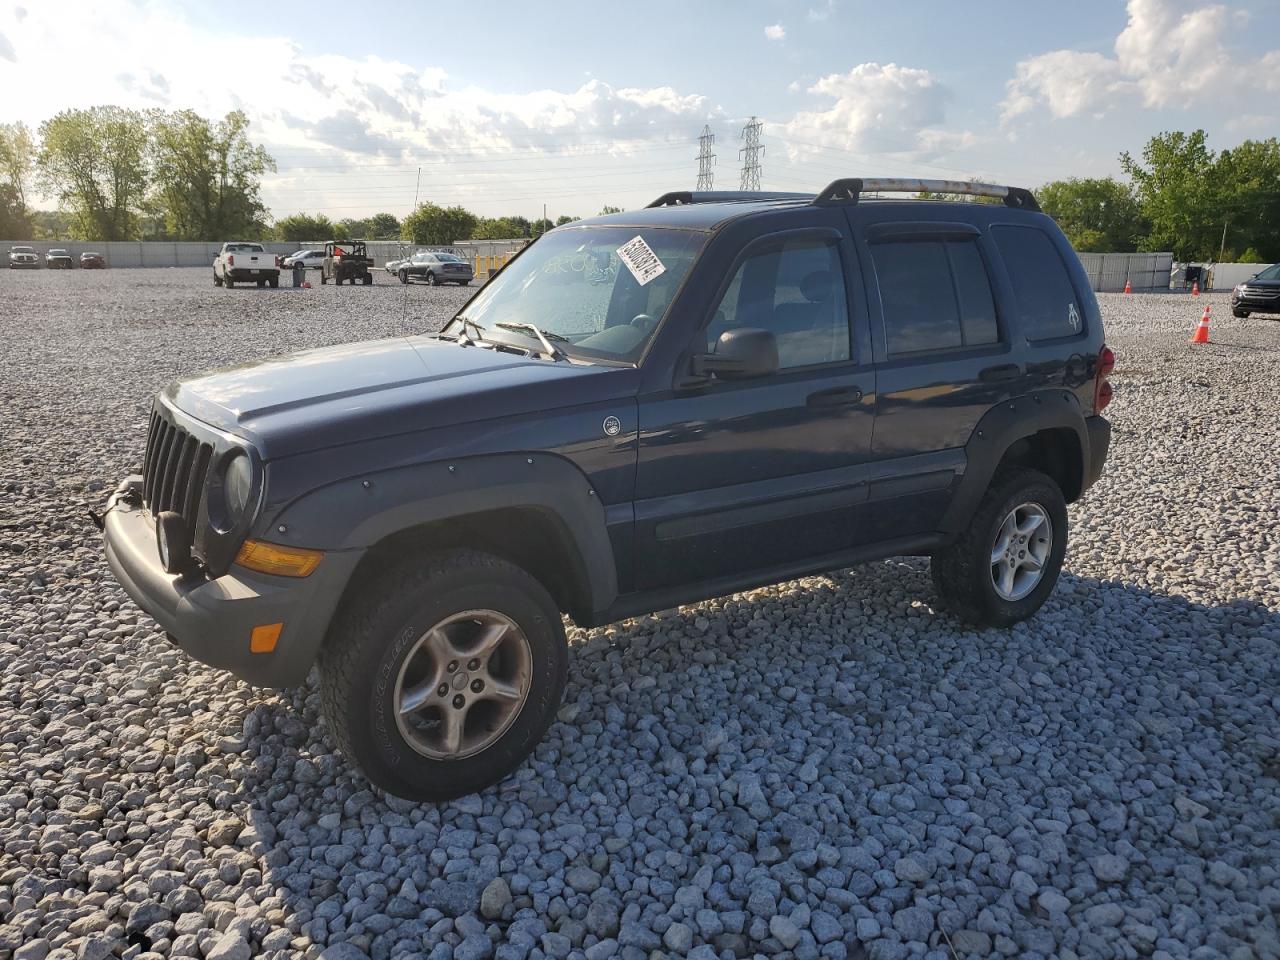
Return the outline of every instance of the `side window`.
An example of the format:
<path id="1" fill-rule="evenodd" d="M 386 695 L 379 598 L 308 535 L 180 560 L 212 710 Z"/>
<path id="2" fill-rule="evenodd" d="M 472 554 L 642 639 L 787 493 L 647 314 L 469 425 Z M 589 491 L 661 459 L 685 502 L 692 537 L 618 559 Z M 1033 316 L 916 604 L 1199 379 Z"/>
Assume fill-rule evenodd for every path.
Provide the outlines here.
<path id="1" fill-rule="evenodd" d="M 770 330 L 776 336 L 781 369 L 844 361 L 851 358 L 848 308 L 846 303 L 844 274 L 838 247 L 828 242 L 800 239 L 746 258 L 740 265 L 716 309 L 708 329 L 708 348 L 713 350 L 718 337 L 725 331 L 748 326 Z"/>
<path id="2" fill-rule="evenodd" d="M 959 349 L 995 343 L 999 338 L 994 305 L 988 275 L 975 240 L 940 240 L 889 241 L 872 244 L 871 248 L 883 310 L 889 356 Z"/>
<path id="3" fill-rule="evenodd" d="M 1030 340 L 1043 340 L 1073 335 L 1081 332 L 1083 314 L 1061 256 L 1049 236 L 1039 228 L 1007 225 L 993 227 L 993 234 L 998 248 L 1005 262 L 1014 291 L 1022 333 Z"/>

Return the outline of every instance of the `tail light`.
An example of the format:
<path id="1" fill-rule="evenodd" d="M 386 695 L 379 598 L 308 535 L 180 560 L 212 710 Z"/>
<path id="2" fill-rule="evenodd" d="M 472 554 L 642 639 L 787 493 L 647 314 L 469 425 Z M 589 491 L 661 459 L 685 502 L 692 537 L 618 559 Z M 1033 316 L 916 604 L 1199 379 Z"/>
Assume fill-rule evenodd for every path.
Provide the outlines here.
<path id="1" fill-rule="evenodd" d="M 282 260 L 281 256 L 277 255 L 275 257 L 275 265 L 277 269 L 282 268 Z"/>
<path id="2" fill-rule="evenodd" d="M 1095 414 L 1099 413 L 1112 401 L 1114 392 L 1108 378 L 1115 368 L 1115 354 L 1112 349 L 1104 345 L 1099 352 L 1095 377 L 1094 408 Z"/>
<path id="3" fill-rule="evenodd" d="M 232 254 L 228 256 L 228 266 L 234 266 L 234 255 Z"/>

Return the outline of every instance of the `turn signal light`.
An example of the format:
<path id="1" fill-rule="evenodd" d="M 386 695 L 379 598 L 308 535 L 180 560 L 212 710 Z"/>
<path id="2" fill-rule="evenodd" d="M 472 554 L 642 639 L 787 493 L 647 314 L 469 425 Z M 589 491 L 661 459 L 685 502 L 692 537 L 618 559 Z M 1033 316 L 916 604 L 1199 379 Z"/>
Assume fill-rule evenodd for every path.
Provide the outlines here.
<path id="1" fill-rule="evenodd" d="M 320 563 L 324 555 L 322 551 L 282 546 L 261 541 L 246 540 L 235 558 L 237 564 L 258 572 L 275 575 L 301 578 L 310 575 Z"/>
<path id="2" fill-rule="evenodd" d="M 274 623 L 256 626 L 251 630 L 250 647 L 251 653 L 270 653 L 274 651 L 283 627 L 283 621 Z"/>

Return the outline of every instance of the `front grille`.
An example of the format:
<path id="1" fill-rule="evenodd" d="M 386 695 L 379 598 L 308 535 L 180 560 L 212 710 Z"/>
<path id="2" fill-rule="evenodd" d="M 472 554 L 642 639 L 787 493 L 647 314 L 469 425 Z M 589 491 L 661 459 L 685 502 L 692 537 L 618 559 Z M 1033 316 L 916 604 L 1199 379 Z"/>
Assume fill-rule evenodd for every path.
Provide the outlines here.
<path id="1" fill-rule="evenodd" d="M 1242 287 L 1241 295 L 1256 300 L 1271 300 L 1280 297 L 1280 291 L 1274 288 L 1262 287 L 1252 287 L 1246 284 Z"/>
<path id="2" fill-rule="evenodd" d="M 184 518 L 191 542 L 196 542 L 195 534 L 200 505 L 213 452 L 212 445 L 202 442 L 168 419 L 158 409 L 153 411 L 143 468 L 143 504 L 154 516 L 165 511 L 176 511 Z"/>

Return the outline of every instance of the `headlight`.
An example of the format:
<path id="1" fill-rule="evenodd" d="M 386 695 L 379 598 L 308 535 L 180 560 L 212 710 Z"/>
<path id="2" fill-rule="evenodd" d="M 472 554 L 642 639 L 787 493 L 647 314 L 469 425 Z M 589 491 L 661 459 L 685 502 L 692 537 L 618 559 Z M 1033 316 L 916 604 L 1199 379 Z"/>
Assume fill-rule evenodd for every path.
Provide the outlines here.
<path id="1" fill-rule="evenodd" d="M 225 465 L 223 477 L 223 495 L 229 526 L 234 526 L 242 520 L 249 503 L 252 490 L 252 467 L 249 457 L 243 453 L 238 453 Z"/>

